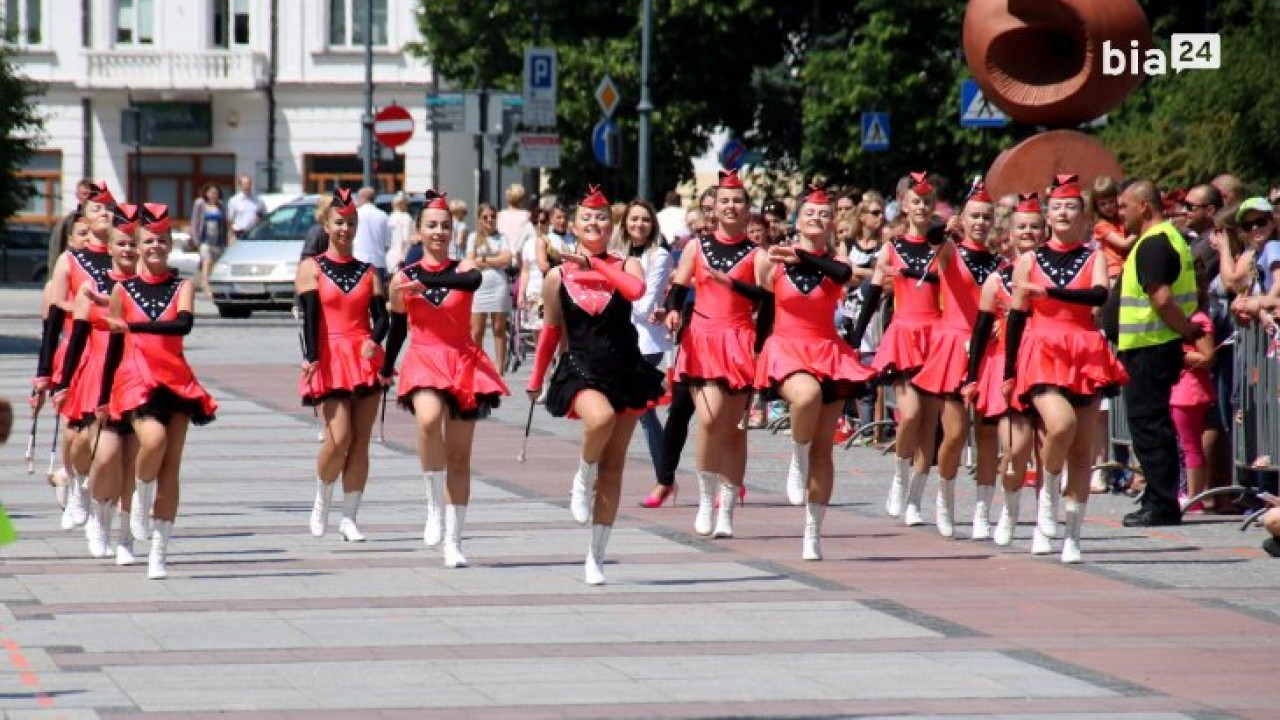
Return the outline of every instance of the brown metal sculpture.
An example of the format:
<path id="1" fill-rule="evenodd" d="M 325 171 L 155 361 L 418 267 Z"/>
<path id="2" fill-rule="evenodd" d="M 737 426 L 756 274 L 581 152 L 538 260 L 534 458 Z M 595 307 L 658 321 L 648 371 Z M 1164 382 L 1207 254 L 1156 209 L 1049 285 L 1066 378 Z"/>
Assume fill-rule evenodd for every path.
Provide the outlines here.
<path id="1" fill-rule="evenodd" d="M 1141 82 L 1141 77 L 1129 74 L 1113 76 L 1103 75 L 1103 42 L 1127 53 L 1134 41 L 1144 50 L 1152 46 L 1151 30 L 1145 14 L 1136 0 L 969 0 L 964 21 L 963 38 L 966 61 L 985 97 L 1018 122 L 1049 127 L 1054 131 L 1034 137 L 1004 152 L 991 167 L 986 182 L 994 193 L 1039 191 L 1057 171 L 1078 173 L 1085 184 L 1103 172 L 1119 177 L 1120 167 L 1108 150 L 1090 136 L 1067 129 L 1101 116 L 1118 106 Z"/>

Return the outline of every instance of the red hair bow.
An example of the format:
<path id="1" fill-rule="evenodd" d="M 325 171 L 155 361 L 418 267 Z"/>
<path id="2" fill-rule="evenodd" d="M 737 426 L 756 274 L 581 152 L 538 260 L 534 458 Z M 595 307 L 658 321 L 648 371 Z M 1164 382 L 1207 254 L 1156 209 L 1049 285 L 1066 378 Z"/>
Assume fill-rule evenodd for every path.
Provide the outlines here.
<path id="1" fill-rule="evenodd" d="M 924 170 L 919 172 L 910 172 L 909 174 L 912 184 L 910 189 L 917 195 L 922 197 L 932 194 L 934 189 L 927 179 L 927 174 Z"/>
<path id="2" fill-rule="evenodd" d="M 1053 183 L 1049 196 L 1052 199 L 1062 199 L 1081 198 L 1082 194 L 1079 185 L 1079 176 L 1076 174 L 1056 174 Z"/>
<path id="3" fill-rule="evenodd" d="M 610 206 L 609 200 L 607 199 L 598 185 L 589 184 L 587 194 L 578 204 L 583 207 L 594 209 L 606 208 Z"/>
<path id="4" fill-rule="evenodd" d="M 743 184 L 737 174 L 736 170 L 720 170 L 718 188 L 727 189 L 745 189 Z"/>
<path id="5" fill-rule="evenodd" d="M 112 220 L 112 226 L 117 230 L 126 234 L 132 234 L 137 230 L 139 219 L 139 210 L 138 206 L 129 204 L 117 204 L 114 209 Z"/>
<path id="6" fill-rule="evenodd" d="M 137 210 L 141 226 L 147 230 L 158 235 L 169 232 L 171 225 L 168 205 L 159 203 L 145 203 Z"/>
<path id="7" fill-rule="evenodd" d="M 449 206 L 447 198 L 447 193 L 433 189 L 429 189 L 424 192 L 425 202 L 426 209 L 436 209 L 449 210 Z"/>
<path id="8" fill-rule="evenodd" d="M 357 210 L 349 188 L 338 187 L 333 191 L 332 209 L 342 216 L 349 217 L 355 214 Z"/>
<path id="9" fill-rule="evenodd" d="M 1019 201 L 1015 207 L 1014 212 L 1021 213 L 1032 213 L 1039 214 L 1042 212 L 1038 194 L 1034 192 L 1029 194 L 1019 194 Z"/>

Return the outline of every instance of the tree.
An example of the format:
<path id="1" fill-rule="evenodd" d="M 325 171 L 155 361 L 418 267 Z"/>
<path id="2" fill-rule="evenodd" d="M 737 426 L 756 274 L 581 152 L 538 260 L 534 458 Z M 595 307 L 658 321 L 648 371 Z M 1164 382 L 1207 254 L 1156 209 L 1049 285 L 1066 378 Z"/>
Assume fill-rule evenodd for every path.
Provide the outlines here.
<path id="1" fill-rule="evenodd" d="M 692 175 L 692 160 L 706 152 L 711 135 L 723 127 L 742 135 L 752 126 L 760 100 L 751 83 L 755 67 L 778 64 L 785 50 L 791 4 L 756 0 L 705 2 L 698 0 L 655 0 L 650 91 L 656 109 L 652 116 L 652 186 L 658 194 Z M 540 43 L 557 47 L 559 76 L 557 129 L 562 139 L 562 167 L 551 174 L 553 189 L 563 194 L 583 191 L 587 184 L 606 180 L 611 198 L 626 198 L 635 193 L 635 152 L 638 122 L 634 110 L 640 92 L 640 0 L 603 3 L 539 0 Z M 527 5 L 501 0 L 481 4 L 464 0 L 421 0 L 417 21 L 424 41 L 409 50 L 423 57 L 454 87 L 520 91 L 524 47 L 534 40 L 534 18 Z M 591 129 L 602 116 L 593 94 L 603 74 L 610 74 L 623 98 L 614 116 L 622 134 L 622 167 L 606 172 L 596 164 L 589 146 Z"/>
<path id="2" fill-rule="evenodd" d="M 36 112 L 35 100 L 43 91 L 41 86 L 19 75 L 11 61 L 8 48 L 0 43 L 0 111 L 0 133 L 6 138 L 0 145 L 0 224 L 24 207 L 30 192 L 30 185 L 17 179 L 17 174 L 25 165 L 34 151 L 39 146 L 42 121 Z"/>
<path id="3" fill-rule="evenodd" d="M 1150 178 L 1164 186 L 1187 186 L 1206 182 L 1219 173 L 1232 172 L 1260 191 L 1267 180 L 1280 173 L 1280 88 L 1269 71 L 1280 60 L 1271 23 L 1280 11 L 1277 0 L 1220 0 L 1215 12 L 1209 16 L 1210 27 L 1221 33 L 1222 68 L 1212 71 L 1189 71 L 1152 78 L 1112 116 L 1102 137 L 1119 158 L 1127 175 Z M 1170 31 L 1185 30 L 1187 25 L 1172 25 Z M 1189 22 L 1191 15 L 1178 15 L 1180 22 Z M 1152 19 L 1156 26 L 1167 23 Z"/>

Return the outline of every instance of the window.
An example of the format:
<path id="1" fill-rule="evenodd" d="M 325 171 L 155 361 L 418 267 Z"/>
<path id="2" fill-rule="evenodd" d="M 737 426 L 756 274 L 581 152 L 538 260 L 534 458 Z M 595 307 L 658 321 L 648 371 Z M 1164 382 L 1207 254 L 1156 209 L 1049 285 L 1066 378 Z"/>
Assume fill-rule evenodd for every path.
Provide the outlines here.
<path id="1" fill-rule="evenodd" d="M 346 187 L 353 190 L 363 185 L 363 160 L 357 155 L 304 155 L 304 191 L 308 193 L 328 193 L 338 186 Z M 393 162 L 375 162 L 376 186 L 379 192 L 389 193 L 403 187 L 404 173 L 404 156 L 397 153 Z"/>
<path id="2" fill-rule="evenodd" d="M 330 22 L 329 45 L 341 47 L 362 47 L 365 42 L 365 27 L 366 3 L 372 3 L 373 44 L 377 46 L 386 46 L 388 42 L 387 28 L 388 4 L 387 0 L 329 0 Z"/>
<path id="3" fill-rule="evenodd" d="M 28 184 L 31 191 L 25 206 L 17 212 L 15 219 L 20 222 L 37 223 L 51 225 L 59 219 L 62 213 L 61 202 L 61 188 L 62 164 L 61 153 L 57 151 L 38 151 L 32 155 L 24 167 L 19 170 L 17 177 Z"/>
<path id="4" fill-rule="evenodd" d="M 5 41 L 13 44 L 34 46 L 43 44 L 44 38 L 42 28 L 42 0 L 3 0 L 3 8 L 0 13 L 3 19 L 3 36 Z"/>
<path id="5" fill-rule="evenodd" d="M 153 45 L 155 40 L 155 0 L 117 0 L 116 27 L 115 44 L 120 45 Z"/>
<path id="6" fill-rule="evenodd" d="M 247 45 L 249 41 L 250 18 L 249 11 L 249 0 L 213 0 L 213 46 L 219 48 L 228 48 L 234 45 Z"/>
<path id="7" fill-rule="evenodd" d="M 201 187 L 208 181 L 218 185 L 222 191 L 224 201 L 230 197 L 235 185 L 235 159 L 233 155 L 213 154 L 174 154 L 148 153 L 144 152 L 140 159 L 130 154 L 128 188 L 138 187 L 137 196 L 169 205 L 171 216 L 177 219 L 187 219 Z M 140 170 L 141 182 L 135 184 L 135 166 Z"/>

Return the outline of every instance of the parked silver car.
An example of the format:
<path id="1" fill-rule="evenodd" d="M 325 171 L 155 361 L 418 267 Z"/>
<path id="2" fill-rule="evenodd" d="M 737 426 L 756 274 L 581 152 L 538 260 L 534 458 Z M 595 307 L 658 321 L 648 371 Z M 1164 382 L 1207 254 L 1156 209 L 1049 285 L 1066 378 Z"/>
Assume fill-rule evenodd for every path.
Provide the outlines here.
<path id="1" fill-rule="evenodd" d="M 292 306 L 294 298 L 294 282 L 305 236 L 315 222 L 314 214 L 318 196 L 307 195 L 282 205 L 272 211 L 225 252 L 211 270 L 210 283 L 213 300 L 222 318 L 247 318 L 256 310 L 288 311 Z M 389 213 L 394 195 L 385 194 L 377 197 L 374 204 Z M 415 217 L 424 200 L 420 194 L 410 196 L 409 213 Z"/>

